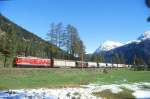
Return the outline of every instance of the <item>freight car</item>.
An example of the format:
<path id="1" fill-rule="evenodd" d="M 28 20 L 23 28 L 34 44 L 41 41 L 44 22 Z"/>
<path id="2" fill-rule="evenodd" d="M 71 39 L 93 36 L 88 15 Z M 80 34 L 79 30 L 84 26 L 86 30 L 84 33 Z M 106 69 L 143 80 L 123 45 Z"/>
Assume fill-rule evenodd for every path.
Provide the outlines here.
<path id="1" fill-rule="evenodd" d="M 67 67 L 75 67 L 76 66 L 76 62 L 72 60 L 64 60 L 58 59 L 54 59 L 54 65 L 53 63 L 54 67 L 58 67 L 62 68 Z"/>
<path id="2" fill-rule="evenodd" d="M 106 67 L 106 63 L 98 63 L 98 67 L 101 68 L 105 68 Z"/>
<path id="3" fill-rule="evenodd" d="M 98 64 L 95 62 L 88 62 L 88 67 L 90 68 L 94 68 L 98 67 Z"/>
<path id="4" fill-rule="evenodd" d="M 76 61 L 76 66 L 74 67 L 79 68 L 87 68 L 88 66 L 88 62 L 80 61 Z"/>

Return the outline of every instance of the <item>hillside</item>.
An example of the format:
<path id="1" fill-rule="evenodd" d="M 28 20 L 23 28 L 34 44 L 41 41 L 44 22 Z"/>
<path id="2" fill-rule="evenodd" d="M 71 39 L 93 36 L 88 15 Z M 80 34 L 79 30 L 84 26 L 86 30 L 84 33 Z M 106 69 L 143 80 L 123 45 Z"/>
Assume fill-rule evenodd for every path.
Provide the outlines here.
<path id="1" fill-rule="evenodd" d="M 138 43 L 136 42 L 131 43 L 117 48 L 107 52 L 105 54 L 106 57 L 112 57 L 115 55 L 113 54 L 119 53 L 117 54 L 122 54 L 123 58 L 124 58 L 124 62 L 130 64 L 134 64 L 135 58 L 139 60 L 140 63 L 138 64 L 149 64 L 150 54 L 150 40 L 149 38 L 147 39 L 142 41 Z"/>
<path id="2" fill-rule="evenodd" d="M 114 47 L 113 49 L 102 51 L 99 49 L 95 51 L 94 55 L 98 55 L 99 54 L 103 55 L 104 58 L 105 56 L 105 62 L 123 63 L 130 64 L 135 64 L 146 65 L 144 64 L 150 65 L 150 32 L 148 31 L 142 34 L 135 40 L 129 41 L 126 43 L 122 44 L 122 46 Z M 113 46 L 111 45 L 113 44 L 109 45 L 109 46 Z"/>
<path id="3" fill-rule="evenodd" d="M 44 57 L 50 57 L 51 55 L 51 48 L 53 53 L 52 55 L 55 57 L 57 57 L 59 56 L 55 53 L 63 54 L 63 51 L 58 48 L 57 47 L 52 45 L 46 41 L 34 34 L 28 31 L 20 26 L 19 26 L 5 17 L 1 14 L 0 15 L 0 47 L 1 45 L 0 50 L 1 53 L 5 51 L 6 51 L 10 53 L 10 56 L 27 56 Z"/>

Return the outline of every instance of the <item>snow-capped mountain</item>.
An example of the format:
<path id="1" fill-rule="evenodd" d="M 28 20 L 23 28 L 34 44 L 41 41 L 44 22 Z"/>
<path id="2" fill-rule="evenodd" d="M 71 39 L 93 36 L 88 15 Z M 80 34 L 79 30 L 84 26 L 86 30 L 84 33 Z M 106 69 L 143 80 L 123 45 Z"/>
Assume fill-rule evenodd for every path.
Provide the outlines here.
<path id="1" fill-rule="evenodd" d="M 123 43 L 114 41 L 107 41 L 102 44 L 101 45 L 96 51 L 96 53 L 98 53 L 102 51 L 108 51 L 113 49 L 124 45 Z"/>
<path id="2" fill-rule="evenodd" d="M 125 43 L 123 43 L 115 41 L 107 41 L 100 45 L 100 46 L 95 52 L 97 53 L 102 52 L 106 51 L 104 52 L 109 51 L 122 46 L 134 43 L 139 44 L 140 42 L 149 38 L 150 40 L 150 31 L 147 31 L 145 32 L 139 36 L 136 40 L 132 40 Z"/>
<path id="3" fill-rule="evenodd" d="M 110 62 L 112 57 L 117 53 L 118 55 L 123 57 L 124 58 L 124 62 L 130 64 L 132 64 L 134 60 L 134 58 L 135 56 L 141 59 L 143 62 L 148 63 L 148 61 L 150 58 L 150 31 L 147 31 L 145 32 L 136 39 L 134 40 L 129 41 L 125 43 L 116 42 L 112 41 L 108 41 L 102 44 L 96 51 L 93 55 L 97 54 L 102 53 L 105 58 L 105 61 Z"/>
<path id="4" fill-rule="evenodd" d="M 125 45 L 133 43 L 137 43 L 137 44 L 144 40 L 149 39 L 150 37 L 150 31 L 147 31 L 145 32 L 139 36 L 136 40 L 132 40 L 125 43 Z"/>
<path id="5" fill-rule="evenodd" d="M 141 34 L 140 38 L 139 36 L 137 40 L 144 40 L 150 38 L 150 31 L 146 31 L 145 33 Z"/>

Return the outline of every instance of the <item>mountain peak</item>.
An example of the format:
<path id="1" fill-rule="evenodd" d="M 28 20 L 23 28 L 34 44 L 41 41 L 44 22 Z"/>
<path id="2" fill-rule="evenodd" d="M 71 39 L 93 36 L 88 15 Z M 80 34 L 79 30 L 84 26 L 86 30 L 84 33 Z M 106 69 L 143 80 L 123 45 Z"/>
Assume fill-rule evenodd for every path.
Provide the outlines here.
<path id="1" fill-rule="evenodd" d="M 144 40 L 150 38 L 150 31 L 147 31 L 143 33 L 143 35 L 142 33 L 140 37 L 138 37 L 138 40 Z"/>
<path id="2" fill-rule="evenodd" d="M 107 41 L 102 44 L 101 45 L 96 51 L 96 53 L 98 53 L 102 51 L 108 51 L 113 49 L 117 47 L 123 46 L 125 44 L 115 41 L 111 41 L 109 40 Z"/>

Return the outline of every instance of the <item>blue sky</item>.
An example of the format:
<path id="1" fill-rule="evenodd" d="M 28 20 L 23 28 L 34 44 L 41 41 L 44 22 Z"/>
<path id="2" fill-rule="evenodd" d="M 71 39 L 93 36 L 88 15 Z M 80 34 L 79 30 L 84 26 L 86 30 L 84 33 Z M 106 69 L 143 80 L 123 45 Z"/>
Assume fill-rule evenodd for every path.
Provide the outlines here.
<path id="1" fill-rule="evenodd" d="M 147 8 L 144 3 L 145 0 L 14 0 L 2 1 L 0 0 L 0 12 L 14 22 L 19 25 L 45 39 L 46 38 L 46 34 L 50 29 L 50 24 L 53 22 L 63 22 L 65 26 L 67 24 L 71 24 L 78 28 L 80 34 L 79 34 L 82 40 L 83 40 L 86 47 L 86 51 L 89 53 L 94 51 L 98 48 L 100 44 L 108 40 L 111 40 L 124 42 L 135 39 L 142 33 L 148 30 L 150 30 L 150 25 L 147 21 L 146 23 L 146 19 L 150 13 L 150 9 Z"/>

